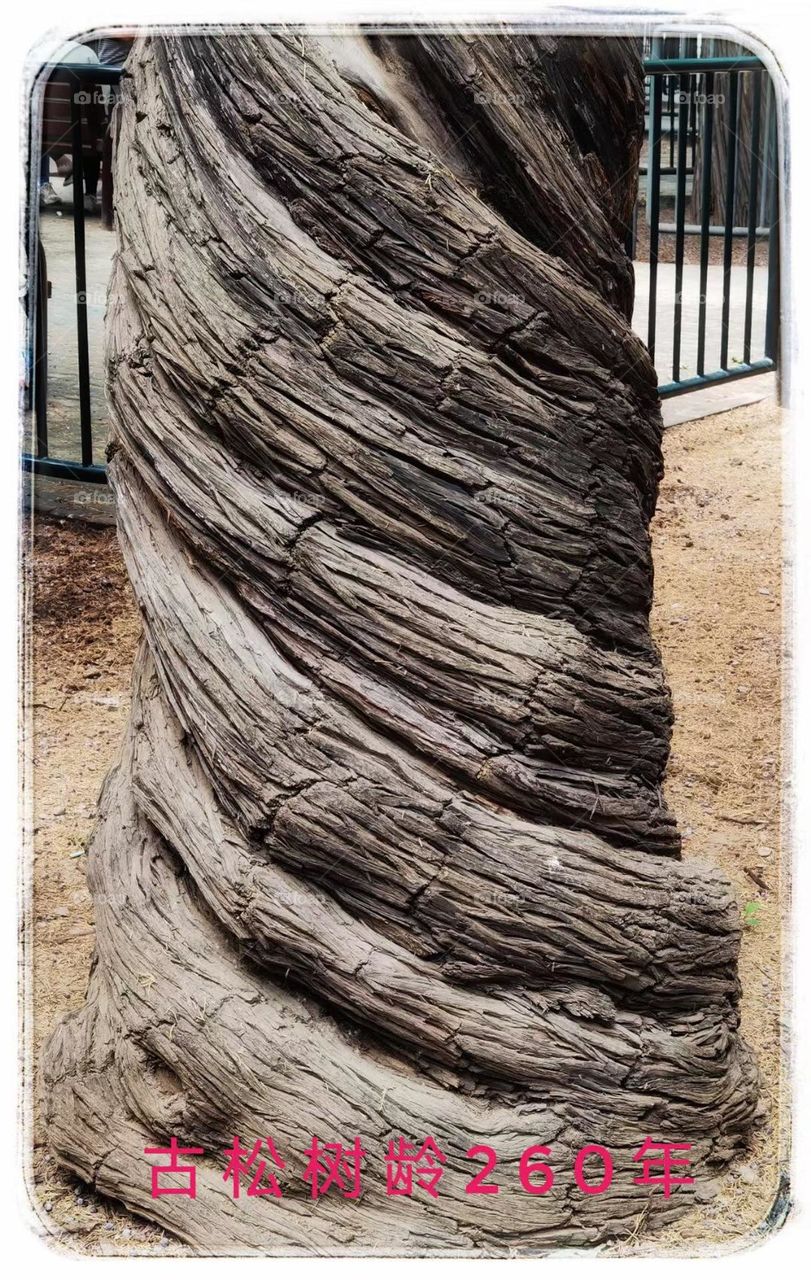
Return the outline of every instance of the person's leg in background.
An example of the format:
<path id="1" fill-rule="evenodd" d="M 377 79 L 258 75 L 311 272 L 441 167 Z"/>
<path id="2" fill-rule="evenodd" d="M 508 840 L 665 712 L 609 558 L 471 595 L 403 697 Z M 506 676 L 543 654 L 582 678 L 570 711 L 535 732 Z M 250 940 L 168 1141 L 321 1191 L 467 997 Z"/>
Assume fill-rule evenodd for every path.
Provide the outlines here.
<path id="1" fill-rule="evenodd" d="M 46 151 L 41 155 L 39 178 L 39 208 L 53 207 L 61 203 L 60 199 L 50 181 L 50 154 Z"/>
<path id="2" fill-rule="evenodd" d="M 97 190 L 101 165 L 101 158 L 99 154 L 84 158 L 83 170 L 84 184 L 84 208 L 86 213 L 98 213 L 99 204 L 97 196 Z"/>

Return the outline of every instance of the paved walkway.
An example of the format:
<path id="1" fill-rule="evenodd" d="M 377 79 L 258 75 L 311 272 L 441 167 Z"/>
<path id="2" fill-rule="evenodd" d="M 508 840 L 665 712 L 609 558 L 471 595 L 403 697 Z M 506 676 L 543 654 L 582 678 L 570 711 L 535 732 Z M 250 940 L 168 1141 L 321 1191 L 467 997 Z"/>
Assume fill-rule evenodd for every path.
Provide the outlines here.
<path id="1" fill-rule="evenodd" d="M 52 456 L 80 458 L 78 366 L 73 214 L 69 187 L 63 195 L 64 204 L 61 209 L 42 211 L 40 222 L 40 233 L 46 256 L 51 295 L 48 305 L 48 412 L 49 448 Z M 99 217 L 90 215 L 85 221 L 86 263 L 86 295 L 94 449 L 97 460 L 102 460 L 108 425 L 104 388 L 104 315 L 115 240 L 113 232 L 102 228 Z M 54 178 L 53 187 L 62 194 L 62 183 Z"/>
<path id="2" fill-rule="evenodd" d="M 660 385 L 673 380 L 673 329 L 675 286 L 675 265 L 660 263 L 657 274 L 657 301 L 655 359 Z M 682 303 L 681 348 L 679 366 L 681 379 L 696 373 L 700 285 L 699 265 L 685 264 L 682 285 Z M 707 286 L 705 372 L 720 369 L 721 319 L 723 294 L 723 266 L 711 265 L 708 269 Z M 746 282 L 746 267 L 734 265 L 731 272 L 730 305 L 729 368 L 743 361 Z M 751 360 L 764 357 L 764 343 L 767 293 L 767 267 L 755 267 L 753 283 L 752 338 Z M 635 265 L 636 291 L 633 328 L 647 341 L 649 265 L 638 261 Z"/>

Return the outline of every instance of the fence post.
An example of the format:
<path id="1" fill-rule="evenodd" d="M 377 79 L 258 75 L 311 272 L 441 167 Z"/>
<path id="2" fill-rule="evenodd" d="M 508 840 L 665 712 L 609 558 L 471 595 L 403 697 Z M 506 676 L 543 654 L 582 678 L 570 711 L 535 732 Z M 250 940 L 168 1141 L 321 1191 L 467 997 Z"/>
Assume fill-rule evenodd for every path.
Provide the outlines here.
<path id="1" fill-rule="evenodd" d="M 73 211 L 77 329 L 81 449 L 82 466 L 90 466 L 93 460 L 87 309 L 87 304 L 84 190 L 84 166 L 83 161 L 81 107 L 78 90 L 80 79 L 75 77 L 70 98 L 73 181 Z"/>

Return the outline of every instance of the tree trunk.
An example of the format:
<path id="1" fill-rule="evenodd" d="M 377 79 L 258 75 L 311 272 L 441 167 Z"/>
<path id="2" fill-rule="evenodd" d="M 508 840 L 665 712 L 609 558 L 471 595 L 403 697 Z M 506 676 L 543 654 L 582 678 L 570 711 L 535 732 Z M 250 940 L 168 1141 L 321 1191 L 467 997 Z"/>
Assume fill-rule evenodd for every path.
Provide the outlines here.
<path id="1" fill-rule="evenodd" d="M 737 1031 L 739 911 L 717 871 L 680 857 L 678 830 L 659 789 L 668 753 L 671 703 L 647 623 L 653 585 L 648 530 L 662 466 L 656 376 L 630 326 L 633 274 L 621 246 L 634 196 L 642 120 L 642 71 L 631 43 L 602 39 L 450 35 L 324 38 L 287 34 L 159 38 L 135 45 L 118 118 L 116 190 L 119 249 L 109 308 L 112 463 L 121 537 L 145 630 L 123 758 L 107 780 L 88 866 L 99 936 L 86 1007 L 59 1025 L 46 1052 L 49 1140 L 64 1165 L 203 1251 L 486 1252 L 593 1243 L 683 1214 L 695 1189 L 747 1139 L 756 1105 L 757 1071 Z M 362 1198 L 310 1200 L 302 1155 L 314 1136 L 347 1144 L 358 1134 L 367 1153 Z M 389 1138 L 431 1136 L 448 1157 L 439 1196 L 386 1197 L 383 1161 Z M 231 1195 L 220 1153 L 239 1134 L 244 1146 L 271 1135 L 286 1163 L 282 1200 Z M 694 1185 L 666 1199 L 632 1158 L 645 1137 L 692 1144 Z M 150 1145 L 200 1146 L 196 1197 L 150 1197 Z M 572 1182 L 574 1154 L 589 1142 L 610 1148 L 617 1171 L 604 1195 L 583 1195 Z M 549 1145 L 557 1182 L 549 1195 L 529 1195 L 518 1182 L 519 1155 L 532 1144 Z M 477 1142 L 497 1150 L 499 1195 L 466 1195 Z"/>
<path id="2" fill-rule="evenodd" d="M 714 93 L 709 210 L 709 225 L 724 226 L 727 213 L 727 176 L 730 136 L 733 131 L 737 139 L 735 163 L 733 226 L 743 227 L 748 224 L 753 178 L 753 156 L 761 156 L 767 142 L 767 131 L 765 125 L 769 117 L 770 78 L 762 76 L 763 95 L 758 120 L 753 119 L 755 75 L 759 73 L 738 73 L 737 102 L 734 131 L 731 127 L 730 77 L 728 73 L 716 73 L 714 83 Z M 693 159 L 693 178 L 691 195 L 687 204 L 687 221 L 699 224 L 704 214 L 701 197 L 701 178 L 704 161 L 704 104 L 698 106 L 698 134 Z M 749 51 L 734 43 L 718 40 L 714 44 L 713 57 L 732 57 L 746 55 Z M 764 176 L 769 170 L 758 164 L 756 195 L 758 202 L 762 201 Z M 696 79 L 694 86 L 697 92 L 707 94 L 703 82 Z"/>

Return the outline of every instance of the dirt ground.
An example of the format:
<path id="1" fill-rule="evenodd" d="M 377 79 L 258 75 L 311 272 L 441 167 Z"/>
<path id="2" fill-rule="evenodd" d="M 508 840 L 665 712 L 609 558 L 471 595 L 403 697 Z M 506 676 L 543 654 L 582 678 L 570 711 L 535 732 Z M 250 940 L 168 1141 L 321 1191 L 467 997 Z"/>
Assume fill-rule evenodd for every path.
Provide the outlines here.
<path id="1" fill-rule="evenodd" d="M 656 574 L 652 624 L 673 693 L 675 724 L 665 789 L 683 832 L 685 854 L 718 865 L 732 881 L 742 913 L 743 933 L 740 965 L 743 1034 L 758 1056 L 763 1082 L 763 1123 L 746 1158 L 719 1180 L 719 1195 L 658 1240 L 668 1247 L 729 1249 L 763 1235 L 781 1221 L 787 1207 L 783 1169 L 787 1169 L 789 1128 L 785 1050 L 787 1013 L 783 981 L 790 850 L 781 861 L 782 691 L 784 644 L 781 591 L 784 561 L 781 514 L 782 430 L 778 409 L 766 402 L 671 428 L 665 434 L 665 478 L 652 531 Z"/>
<path id="2" fill-rule="evenodd" d="M 785 1074 L 782 957 L 787 870 L 781 874 L 781 682 L 783 638 L 781 616 L 782 543 L 780 518 L 781 430 L 776 407 L 763 403 L 668 429 L 665 439 L 666 473 L 653 532 L 657 589 L 652 622 L 674 695 L 676 722 L 666 789 L 685 836 L 685 853 L 721 866 L 735 884 L 744 922 L 741 966 L 743 1031 L 758 1055 L 763 1079 L 763 1122 L 746 1157 L 717 1181 L 717 1195 L 670 1232 L 647 1237 L 642 1229 L 612 1252 L 717 1251 L 742 1246 L 778 1221 L 785 1199 L 780 1172 L 787 1160 L 788 1127 Z M 100 785 L 116 754 L 128 710 L 130 669 L 140 628 L 113 530 L 39 518 L 26 557 L 33 568 L 34 601 L 32 742 L 34 851 L 31 932 L 33 1003 L 30 1021 L 34 1073 L 44 1038 L 61 1014 L 83 1003 L 93 943 L 93 912 L 85 880 L 84 846 L 91 831 Z M 100 1199 L 58 1168 L 45 1146 L 34 1088 L 32 1181 L 39 1215 L 60 1245 L 78 1253 L 181 1252 L 168 1238 L 119 1206 Z"/>
<path id="3" fill-rule="evenodd" d="M 634 256 L 636 263 L 648 262 L 650 250 L 650 230 L 644 216 L 644 212 L 640 207 L 638 215 Z M 662 263 L 672 263 L 676 261 L 676 237 L 674 233 L 660 232 L 658 247 L 658 261 Z M 695 234 L 685 235 L 683 262 L 690 264 L 699 264 L 701 251 L 700 237 Z M 746 266 L 748 259 L 748 246 L 746 237 L 733 237 L 731 259 L 733 266 Z M 710 265 L 722 264 L 724 257 L 724 236 L 709 236 L 708 261 Z M 769 252 L 767 239 L 761 238 L 755 242 L 754 264 L 762 267 L 768 265 Z M 675 224 L 675 212 L 664 207 L 660 215 L 660 224 Z"/>

